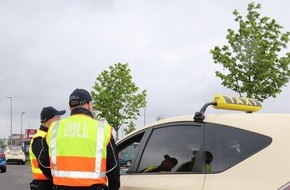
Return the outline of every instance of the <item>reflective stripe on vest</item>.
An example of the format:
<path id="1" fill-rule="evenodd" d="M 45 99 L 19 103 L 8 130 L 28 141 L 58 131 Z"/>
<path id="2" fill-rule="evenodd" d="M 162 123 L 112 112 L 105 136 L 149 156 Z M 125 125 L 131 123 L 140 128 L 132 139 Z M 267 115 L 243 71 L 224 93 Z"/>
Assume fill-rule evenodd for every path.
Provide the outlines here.
<path id="1" fill-rule="evenodd" d="M 32 150 L 32 144 L 35 138 L 40 137 L 44 138 L 47 133 L 45 131 L 39 130 L 38 130 L 36 134 L 34 136 L 30 144 L 29 151 L 30 160 L 32 173 L 33 175 L 33 179 L 40 180 L 46 180 L 48 179 L 43 173 L 38 166 L 39 163 L 38 163 L 37 159 Z"/>
<path id="2" fill-rule="evenodd" d="M 100 176 L 98 177 L 105 177 L 105 174 L 107 173 L 101 173 L 102 154 L 103 145 L 104 141 L 104 124 L 105 126 L 104 122 L 99 121 L 98 124 L 98 134 L 99 138 L 97 138 L 96 147 L 96 148 L 95 171 L 97 174 L 98 172 Z"/>
<path id="3" fill-rule="evenodd" d="M 76 178 L 85 179 L 99 179 L 101 177 L 105 177 L 105 173 L 104 173 L 98 172 L 100 173 L 92 172 L 83 172 L 77 171 L 79 172 L 73 171 L 62 171 L 52 170 L 52 175 L 58 177 Z"/>
<path id="4" fill-rule="evenodd" d="M 73 115 L 66 119 L 56 122 L 50 127 L 50 131 L 48 133 L 48 140 L 50 152 L 51 170 L 55 184 L 59 185 L 76 186 L 88 186 L 99 183 L 104 185 L 106 182 L 106 172 L 105 168 L 106 164 L 106 147 L 110 141 L 111 133 L 111 127 L 105 126 L 104 122 L 98 122 L 94 120 L 86 118 L 88 116 Z M 62 138 L 64 141 L 68 131 L 70 135 L 74 135 L 69 140 L 73 139 L 74 142 L 77 142 L 78 138 L 83 140 L 87 138 L 89 141 L 87 142 L 91 142 L 92 136 L 95 142 L 95 154 L 86 156 L 87 153 L 81 153 L 81 155 L 79 151 L 69 150 L 65 150 L 66 153 L 63 155 L 64 151 L 58 152 L 58 138 Z M 82 163 L 82 159 L 84 160 L 84 164 L 86 164 L 86 159 L 94 159 L 94 165 L 91 161 L 92 171 L 83 171 L 75 170 L 74 166 L 66 164 L 66 166 L 63 166 L 64 158 L 68 159 L 70 161 L 76 159 Z M 84 128 L 87 129 L 87 123 L 96 125 L 94 129 L 98 132 L 95 134 L 91 134 L 82 138 L 78 136 L 78 132 L 81 131 L 84 133 Z M 80 127 L 79 123 L 74 121 L 74 119 L 81 121 L 82 127 Z M 75 154 L 70 159 L 69 157 L 73 152 Z M 60 168 L 67 168 L 67 170 L 59 169 Z M 85 181 L 80 181 L 76 179 L 82 179 Z M 93 144 L 90 144 L 91 149 Z M 73 170 L 69 170 L 68 168 L 73 169 Z M 61 140 L 62 145 L 64 146 Z"/>

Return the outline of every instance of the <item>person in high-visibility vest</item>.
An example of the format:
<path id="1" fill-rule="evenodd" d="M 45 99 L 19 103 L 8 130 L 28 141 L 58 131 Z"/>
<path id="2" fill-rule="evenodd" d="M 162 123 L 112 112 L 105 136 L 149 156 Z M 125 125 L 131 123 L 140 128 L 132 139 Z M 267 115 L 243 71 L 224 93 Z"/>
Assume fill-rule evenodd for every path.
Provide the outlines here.
<path id="1" fill-rule="evenodd" d="M 193 150 L 192 152 L 192 156 L 190 160 L 186 162 L 181 164 L 176 170 L 176 172 L 191 172 L 193 171 L 194 163 L 195 165 L 196 156 L 198 152 L 197 150 Z"/>
<path id="2" fill-rule="evenodd" d="M 40 115 L 41 123 L 41 125 L 36 134 L 34 135 L 30 144 L 29 151 L 31 166 L 33 176 L 33 180 L 30 185 L 31 189 L 50 190 L 52 190 L 53 185 L 52 181 L 52 177 L 50 173 L 49 169 L 48 172 L 43 172 L 39 160 L 39 156 L 41 152 L 44 148 L 43 139 L 45 139 L 45 136 L 51 123 L 53 122 L 61 119 L 60 116 L 61 115 L 65 114 L 65 110 L 59 111 L 54 108 L 55 107 L 49 106 L 43 108 Z"/>
<path id="3" fill-rule="evenodd" d="M 69 103 L 71 114 L 69 117 L 53 123 L 49 129 L 46 138 L 48 146 L 51 171 L 53 178 L 53 182 L 57 189 L 62 190 L 78 189 L 93 190 L 109 189 L 112 190 L 119 190 L 120 184 L 120 170 L 115 142 L 112 133 L 112 127 L 104 122 L 95 120 L 92 113 L 93 109 L 93 105 L 91 96 L 88 91 L 81 89 L 76 89 L 71 94 L 69 98 Z"/>
<path id="4" fill-rule="evenodd" d="M 211 152 L 209 151 L 205 151 L 205 165 L 206 163 L 205 168 L 206 173 L 210 173 L 211 171 L 211 163 L 213 159 L 213 156 Z"/>
<path id="5" fill-rule="evenodd" d="M 172 169 L 173 168 L 178 164 L 178 160 L 175 158 L 168 156 L 170 155 L 166 155 L 165 154 L 164 159 L 159 166 L 158 166 L 154 164 L 145 169 L 139 172 L 149 173 L 150 172 L 170 172 Z"/>

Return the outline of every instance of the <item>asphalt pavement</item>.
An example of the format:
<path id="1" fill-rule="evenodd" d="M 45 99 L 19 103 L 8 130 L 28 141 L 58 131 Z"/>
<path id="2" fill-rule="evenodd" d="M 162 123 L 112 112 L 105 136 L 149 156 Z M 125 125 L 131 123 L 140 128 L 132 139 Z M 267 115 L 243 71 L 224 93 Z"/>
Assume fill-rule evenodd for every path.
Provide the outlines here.
<path id="1" fill-rule="evenodd" d="M 0 190 L 30 190 L 29 183 L 30 183 L 32 179 L 32 175 L 30 166 L 29 161 L 26 161 L 25 165 L 20 165 L 11 163 L 7 164 L 7 169 L 6 173 L 0 173 Z"/>

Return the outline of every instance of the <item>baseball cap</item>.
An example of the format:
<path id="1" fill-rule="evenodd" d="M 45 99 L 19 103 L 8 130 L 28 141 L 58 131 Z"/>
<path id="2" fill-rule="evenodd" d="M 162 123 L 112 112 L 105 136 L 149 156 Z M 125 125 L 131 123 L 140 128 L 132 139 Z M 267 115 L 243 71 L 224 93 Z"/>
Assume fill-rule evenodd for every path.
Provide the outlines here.
<path id="1" fill-rule="evenodd" d="M 59 111 L 54 108 L 55 107 L 49 106 L 48 107 L 44 107 L 41 112 L 40 116 L 41 120 L 41 123 L 45 123 L 50 119 L 57 115 L 61 115 L 65 114 L 66 111 L 64 110 Z"/>
<path id="2" fill-rule="evenodd" d="M 90 102 L 91 100 L 92 102 L 92 100 L 91 96 L 89 92 L 83 89 L 77 89 L 75 90 L 71 93 L 71 94 L 69 98 L 69 103 L 70 107 L 74 107 L 86 104 Z"/>
<path id="3" fill-rule="evenodd" d="M 173 165 L 174 168 L 176 166 L 178 162 L 176 158 L 170 157 L 169 155 L 165 155 L 164 158 L 171 161 Z"/>

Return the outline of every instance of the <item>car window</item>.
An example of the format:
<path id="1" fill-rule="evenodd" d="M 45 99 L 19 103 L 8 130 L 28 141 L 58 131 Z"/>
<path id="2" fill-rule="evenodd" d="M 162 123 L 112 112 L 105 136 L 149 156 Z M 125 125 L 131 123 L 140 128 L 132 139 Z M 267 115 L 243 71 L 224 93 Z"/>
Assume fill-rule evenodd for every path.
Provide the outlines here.
<path id="1" fill-rule="evenodd" d="M 11 151 L 22 151 L 21 147 L 14 146 L 10 146 L 9 149 Z"/>
<path id="2" fill-rule="evenodd" d="M 135 135 L 126 141 L 122 143 L 118 144 L 118 159 L 120 167 L 120 170 L 121 174 L 126 174 L 131 166 L 138 151 L 139 147 L 139 145 L 143 137 L 144 133 L 145 132 L 140 132 L 139 134 Z"/>
<path id="3" fill-rule="evenodd" d="M 221 172 L 239 163 L 254 154 L 261 150 L 270 144 L 273 141 L 270 137 L 255 133 L 235 128 L 221 125 L 213 124 L 205 124 L 205 150 L 209 151 L 212 155 L 211 168 L 210 172 Z"/>
<path id="4" fill-rule="evenodd" d="M 145 148 L 138 167 L 137 171 L 138 173 L 165 172 L 176 172 L 181 165 L 188 162 L 192 159 L 193 153 L 197 153 L 200 151 L 202 144 L 202 131 L 200 126 L 196 126 L 187 124 L 182 125 L 178 123 L 177 125 L 155 128 L 152 133 Z M 194 166 L 192 165 L 188 171 L 194 171 L 194 167 L 199 169 L 196 170 L 201 170 L 201 167 L 196 165 Z"/>
<path id="5" fill-rule="evenodd" d="M 121 167 L 125 167 L 129 168 L 131 165 L 137 151 L 139 146 L 139 143 L 133 143 L 131 144 L 127 147 L 118 153 L 118 157 L 119 163 Z"/>

